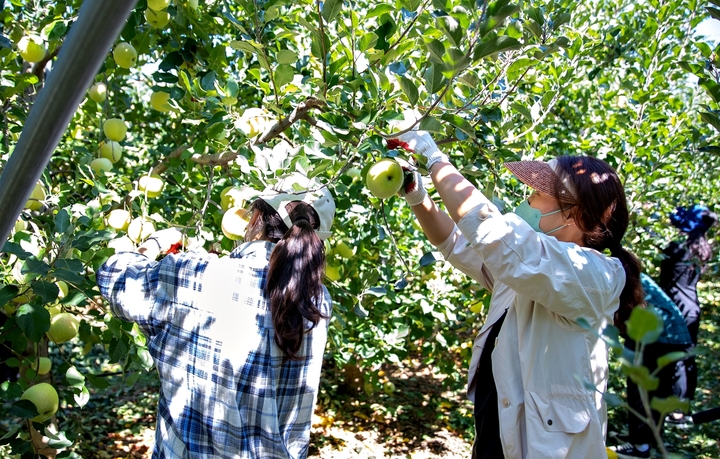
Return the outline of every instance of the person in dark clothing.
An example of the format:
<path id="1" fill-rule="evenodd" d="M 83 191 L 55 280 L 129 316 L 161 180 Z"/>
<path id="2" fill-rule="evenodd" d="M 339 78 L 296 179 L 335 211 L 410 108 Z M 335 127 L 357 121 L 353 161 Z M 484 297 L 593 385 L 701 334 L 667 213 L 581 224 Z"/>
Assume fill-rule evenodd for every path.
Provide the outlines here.
<path id="1" fill-rule="evenodd" d="M 648 274 L 641 273 L 641 281 L 645 295 L 645 303 L 656 311 L 663 320 L 663 331 L 655 342 L 644 345 L 642 363 L 652 374 L 657 368 L 659 358 L 673 352 L 682 352 L 692 344 L 691 337 L 681 312 L 673 302 L 662 290 Z M 611 448 L 621 458 L 650 458 L 650 446 L 656 443 L 653 432 L 650 426 L 631 412 L 628 412 L 629 431 L 628 442 Z M 677 388 L 677 378 L 674 365 L 666 365 L 656 375 L 659 381 L 658 387 L 654 390 L 649 392 L 649 401 L 656 397 L 660 399 L 676 395 L 680 392 Z M 631 378 L 627 378 L 627 398 L 628 404 L 634 411 L 645 415 L 645 411 L 638 386 L 633 382 Z M 625 336 L 625 348 L 635 352 L 636 342 Z M 652 411 L 655 423 L 660 422 L 660 412 Z"/>
<path id="2" fill-rule="evenodd" d="M 706 263 L 712 258 L 713 252 L 705 234 L 717 221 L 717 215 L 704 206 L 696 204 L 689 207 L 678 207 L 670 217 L 671 223 L 686 236 L 685 241 L 673 241 L 663 250 L 664 258 L 661 263 L 659 284 L 678 307 L 685 320 L 693 343 L 685 350 L 691 352 L 697 344 L 700 318 L 700 304 L 697 292 L 697 284 L 706 267 Z M 685 393 L 677 393 L 682 398 L 693 399 L 697 384 L 697 368 L 694 355 L 676 364 L 677 379 L 676 390 L 685 389 Z M 667 422 L 684 424 L 682 413 L 675 413 L 667 418 Z"/>

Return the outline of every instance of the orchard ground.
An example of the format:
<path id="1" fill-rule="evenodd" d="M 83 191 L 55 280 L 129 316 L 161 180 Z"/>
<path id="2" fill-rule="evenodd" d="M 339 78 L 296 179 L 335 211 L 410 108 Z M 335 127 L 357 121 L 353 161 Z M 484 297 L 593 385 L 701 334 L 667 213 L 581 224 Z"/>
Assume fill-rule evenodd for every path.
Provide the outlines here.
<path id="1" fill-rule="evenodd" d="M 463 381 L 457 381 L 444 388 L 442 376 L 433 373 L 432 366 L 424 363 L 417 357 L 404 362 L 402 366 L 386 365 L 383 369 L 385 378 L 394 383 L 395 389 L 390 395 L 381 390 L 368 394 L 355 388 L 345 377 L 348 373 L 337 368 L 332 361 L 327 361 L 324 368 L 318 407 L 313 422 L 309 459 L 377 458 L 469 458 L 472 441 L 472 404 L 465 398 Z M 151 458 L 153 444 L 158 382 L 155 371 L 139 373 L 135 385 L 124 384 L 116 366 L 98 366 L 105 358 L 95 351 L 85 356 L 85 365 L 94 372 L 106 374 L 110 387 L 101 391 L 91 390 L 92 396 L 86 408 L 62 407 L 60 423 L 68 432 L 77 431 L 81 438 L 72 449 L 85 459 L 126 458 Z M 700 378 L 698 392 L 693 406 L 696 411 L 720 405 L 720 284 L 704 284 L 701 293 L 705 306 L 701 323 L 699 368 Z M 666 428 L 665 437 L 668 450 L 688 458 L 709 459 L 720 457 L 720 420 L 688 429 Z M 626 416 L 623 409 L 615 408 L 609 411 L 609 445 L 615 444 L 615 436 L 626 434 Z M 610 391 L 624 396 L 624 381 L 616 359 L 611 361 Z M 6 430 L 12 420 L 0 412 L 0 430 Z M 82 350 L 67 342 L 62 351 L 81 354 Z M 467 362 L 457 359 L 457 365 L 464 372 Z M 60 356 L 52 355 L 57 365 Z"/>

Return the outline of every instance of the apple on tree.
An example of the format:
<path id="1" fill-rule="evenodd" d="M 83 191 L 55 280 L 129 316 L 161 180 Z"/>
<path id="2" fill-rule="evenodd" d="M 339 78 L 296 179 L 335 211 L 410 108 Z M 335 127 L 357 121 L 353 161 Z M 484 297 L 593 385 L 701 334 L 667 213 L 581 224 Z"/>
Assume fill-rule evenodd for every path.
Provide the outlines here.
<path id="1" fill-rule="evenodd" d="M 163 10 L 159 11 L 156 11 L 150 8 L 145 10 L 144 15 L 147 21 L 152 27 L 157 28 L 162 28 L 166 26 L 169 22 L 170 16 L 168 12 Z"/>
<path id="2" fill-rule="evenodd" d="M 172 110 L 172 106 L 168 102 L 170 98 L 170 93 L 163 91 L 156 91 L 151 94 L 150 100 L 150 104 L 152 108 L 160 112 L 167 112 Z"/>
<path id="3" fill-rule="evenodd" d="M 247 219 L 248 215 L 246 209 L 239 207 L 231 207 L 224 213 L 221 224 L 221 229 L 226 237 L 232 240 L 239 240 L 243 239 L 249 222 Z"/>
<path id="4" fill-rule="evenodd" d="M 129 211 L 122 209 L 114 209 L 108 214 L 107 219 L 107 225 L 114 229 L 118 231 L 126 231 L 131 221 L 131 215 Z"/>
<path id="5" fill-rule="evenodd" d="M 140 243 L 146 239 L 155 232 L 155 227 L 152 221 L 146 219 L 142 217 L 139 217 L 132 220 L 129 225 L 127 229 L 127 235 L 129 239 L 136 243 Z"/>
<path id="6" fill-rule="evenodd" d="M 99 151 L 100 157 L 108 159 L 112 164 L 116 163 L 122 156 L 123 150 L 121 145 L 117 142 L 112 140 L 104 141 L 100 146 Z"/>
<path id="7" fill-rule="evenodd" d="M 43 206 L 43 202 L 46 198 L 46 192 L 44 187 L 40 181 L 34 187 L 28 200 L 25 205 L 25 208 L 31 210 L 40 210 Z"/>
<path id="8" fill-rule="evenodd" d="M 25 390 L 21 396 L 21 400 L 28 400 L 34 404 L 39 414 L 39 415 L 31 419 L 34 422 L 43 422 L 51 418 L 57 411 L 59 407 L 59 397 L 54 387 L 47 383 L 40 383 L 32 386 Z"/>
<path id="9" fill-rule="evenodd" d="M 389 158 L 385 158 L 378 161 L 369 168 L 366 175 L 366 185 L 369 191 L 376 197 L 380 199 L 386 199 L 396 194 L 402 187 L 404 180 L 404 172 L 401 165 L 393 159 Z"/>
<path id="10" fill-rule="evenodd" d="M 90 99 L 99 104 L 105 101 L 107 96 L 107 87 L 103 82 L 98 82 L 93 84 L 88 91 L 88 95 Z"/>
<path id="11" fill-rule="evenodd" d="M 51 318 L 51 323 L 49 331 L 47 333 L 48 337 L 57 344 L 63 343 L 75 337 L 79 330 L 79 321 L 72 313 L 59 313 Z"/>
<path id="12" fill-rule="evenodd" d="M 35 63 L 40 61 L 46 56 L 46 50 L 43 41 L 40 37 L 33 35 L 27 35 L 22 37 L 18 43 L 18 48 L 21 56 L 26 62 Z"/>
<path id="13" fill-rule="evenodd" d="M 342 276 L 341 277 L 340 267 L 336 265 L 332 265 L 328 264 L 325 269 L 325 273 L 326 277 L 332 281 L 338 281 Z"/>
<path id="14" fill-rule="evenodd" d="M 150 175 L 143 175 L 138 181 L 138 188 L 141 192 L 146 193 L 149 198 L 155 198 L 161 195 L 164 188 L 165 183 L 162 179 L 159 174 L 152 174 Z"/>
<path id="15" fill-rule="evenodd" d="M 336 245 L 334 249 L 334 253 L 339 257 L 348 259 L 354 257 L 354 252 L 343 240 Z"/>
<path id="16" fill-rule="evenodd" d="M 131 44 L 124 42 L 118 44 L 115 48 L 113 52 L 113 57 L 115 62 L 119 67 L 128 69 L 133 67 L 137 60 L 137 53 L 135 49 Z"/>
<path id="17" fill-rule="evenodd" d="M 123 120 L 118 118 L 111 118 L 106 120 L 103 124 L 103 130 L 107 138 L 113 141 L 119 142 L 124 140 L 127 130 L 127 126 Z"/>
<path id="18" fill-rule="evenodd" d="M 147 3 L 148 7 L 153 10 L 158 11 L 159 11 L 163 10 L 169 6 L 170 2 L 170 0 L 148 0 Z"/>
<path id="19" fill-rule="evenodd" d="M 108 158 L 103 157 L 101 158 L 96 158 L 91 161 L 90 164 L 91 169 L 96 173 L 106 172 L 111 171 L 113 167 L 113 163 Z"/>
<path id="20" fill-rule="evenodd" d="M 37 374 L 42 375 L 49 373 L 52 366 L 52 361 L 47 357 L 37 357 L 33 363 L 31 367 Z"/>

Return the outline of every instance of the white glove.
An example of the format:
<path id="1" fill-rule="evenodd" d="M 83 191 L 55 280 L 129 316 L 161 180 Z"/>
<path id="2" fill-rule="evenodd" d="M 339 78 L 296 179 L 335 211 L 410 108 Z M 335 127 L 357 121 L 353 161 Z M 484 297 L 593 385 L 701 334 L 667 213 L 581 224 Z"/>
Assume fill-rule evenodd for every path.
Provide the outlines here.
<path id="1" fill-rule="evenodd" d="M 387 140 L 387 144 L 388 148 L 396 148 L 398 145 L 406 150 L 420 154 L 426 157 L 426 161 L 425 168 L 429 171 L 434 164 L 438 162 L 449 162 L 448 157 L 440 151 L 429 133 L 425 131 L 411 131 Z"/>
<path id="2" fill-rule="evenodd" d="M 152 259 L 156 258 L 159 254 L 165 254 L 169 252 L 176 252 L 183 244 L 183 234 L 175 228 L 170 228 L 158 231 L 157 231 L 149 236 L 138 248 L 137 252 L 147 256 Z"/>
<path id="3" fill-rule="evenodd" d="M 419 172 L 413 171 L 408 168 L 403 167 L 405 177 L 403 185 L 399 191 L 398 194 L 405 199 L 408 204 L 412 207 L 421 204 L 428 194 L 423 184 L 421 176 Z"/>

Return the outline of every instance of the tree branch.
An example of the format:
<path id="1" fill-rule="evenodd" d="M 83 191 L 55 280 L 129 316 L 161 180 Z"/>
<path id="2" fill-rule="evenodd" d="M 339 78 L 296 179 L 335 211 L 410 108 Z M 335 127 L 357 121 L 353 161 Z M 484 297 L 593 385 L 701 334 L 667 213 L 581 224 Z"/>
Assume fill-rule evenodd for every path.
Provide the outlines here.
<path id="1" fill-rule="evenodd" d="M 297 105 L 290 115 L 282 119 L 261 135 L 253 144 L 260 145 L 280 136 L 286 129 L 296 122 L 303 119 L 312 119 L 309 113 L 312 109 L 326 106 L 325 102 L 313 97 L 308 97 L 305 101 Z M 223 151 L 212 155 L 198 154 L 193 154 L 189 159 L 197 164 L 206 165 L 226 165 L 238 157 L 239 153 L 235 152 Z M 179 147 L 171 153 L 152 169 L 152 174 L 160 174 L 167 170 L 169 160 L 173 158 L 180 158 L 183 153 L 191 146 L 185 145 Z"/>

